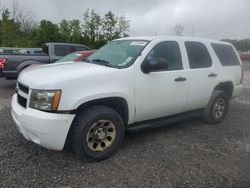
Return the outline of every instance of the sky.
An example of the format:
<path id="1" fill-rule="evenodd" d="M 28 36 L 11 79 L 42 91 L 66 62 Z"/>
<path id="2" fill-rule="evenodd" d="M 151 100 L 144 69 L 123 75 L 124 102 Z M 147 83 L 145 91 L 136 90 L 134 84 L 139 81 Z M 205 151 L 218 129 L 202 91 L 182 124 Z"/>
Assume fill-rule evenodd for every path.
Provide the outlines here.
<path id="1" fill-rule="evenodd" d="M 83 19 L 83 14 L 86 9 L 93 9 L 102 16 L 110 10 L 119 16 L 124 15 L 130 22 L 129 36 L 150 35 L 175 35 L 174 28 L 176 24 L 180 24 L 184 26 L 184 30 L 183 35 L 216 39 L 223 39 L 227 38 L 232 39 L 237 39 L 250 38 L 250 0 L 122 0 L 40 0 L 14 0 L 17 1 L 21 7 L 27 11 L 31 11 L 33 15 L 33 19 L 37 21 L 44 19 L 50 20 L 54 22 L 59 22 L 63 19 Z M 13 0 L 0 0 L 1 7 L 11 8 Z"/>

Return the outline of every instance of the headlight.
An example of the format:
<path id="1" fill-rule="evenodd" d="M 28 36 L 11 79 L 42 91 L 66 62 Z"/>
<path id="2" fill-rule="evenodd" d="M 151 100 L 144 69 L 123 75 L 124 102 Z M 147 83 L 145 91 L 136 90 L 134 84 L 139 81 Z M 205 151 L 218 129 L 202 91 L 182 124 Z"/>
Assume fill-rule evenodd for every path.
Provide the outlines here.
<path id="1" fill-rule="evenodd" d="M 61 95 L 61 91 L 59 90 L 32 90 L 30 101 L 30 103 L 29 107 L 32 108 L 48 111 L 53 111 L 57 110 L 57 109 L 59 105 Z"/>

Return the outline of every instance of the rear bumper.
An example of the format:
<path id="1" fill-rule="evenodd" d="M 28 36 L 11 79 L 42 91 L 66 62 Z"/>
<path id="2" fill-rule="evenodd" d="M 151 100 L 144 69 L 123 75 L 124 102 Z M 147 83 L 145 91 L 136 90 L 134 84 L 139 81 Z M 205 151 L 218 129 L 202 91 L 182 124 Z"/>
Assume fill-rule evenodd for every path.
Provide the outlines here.
<path id="1" fill-rule="evenodd" d="M 49 113 L 29 108 L 25 108 L 18 104 L 17 100 L 17 96 L 18 95 L 14 94 L 11 105 L 12 107 L 11 113 L 14 121 L 19 130 L 26 139 L 31 141 L 39 145 L 48 149 L 57 150 L 62 150 L 64 146 L 67 136 L 70 127 L 75 115 L 69 114 L 61 114 Z"/>
<path id="2" fill-rule="evenodd" d="M 6 71 L 2 70 L 2 77 L 9 78 L 15 78 L 15 80 L 18 76 L 18 75 L 17 71 Z"/>
<path id="3" fill-rule="evenodd" d="M 0 68 L 0 78 L 3 77 L 4 77 L 2 70 Z"/>

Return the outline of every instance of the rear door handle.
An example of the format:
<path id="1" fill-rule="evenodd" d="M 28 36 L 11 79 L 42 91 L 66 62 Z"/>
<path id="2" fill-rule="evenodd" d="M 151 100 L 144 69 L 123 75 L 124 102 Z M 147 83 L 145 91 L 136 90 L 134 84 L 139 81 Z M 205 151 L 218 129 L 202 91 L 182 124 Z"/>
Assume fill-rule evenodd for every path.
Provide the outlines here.
<path id="1" fill-rule="evenodd" d="M 184 77 L 179 77 L 175 78 L 176 83 L 178 81 L 186 81 L 186 78 Z"/>
<path id="2" fill-rule="evenodd" d="M 218 75 L 215 73 L 211 73 L 207 76 L 210 77 L 216 77 Z"/>

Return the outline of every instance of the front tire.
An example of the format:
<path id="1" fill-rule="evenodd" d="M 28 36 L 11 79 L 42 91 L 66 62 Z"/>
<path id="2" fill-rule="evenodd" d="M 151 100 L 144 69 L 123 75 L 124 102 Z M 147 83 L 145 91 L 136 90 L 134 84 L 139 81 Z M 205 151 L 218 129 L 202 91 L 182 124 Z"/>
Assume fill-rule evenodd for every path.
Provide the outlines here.
<path id="1" fill-rule="evenodd" d="M 229 98 L 227 94 L 223 91 L 217 90 L 215 90 L 212 95 L 210 100 L 205 110 L 203 118 L 205 122 L 213 124 L 221 123 L 224 120 L 228 110 L 229 102 Z"/>
<path id="2" fill-rule="evenodd" d="M 73 124 L 72 137 L 72 147 L 75 152 L 79 155 L 83 157 L 84 156 L 90 159 L 95 160 L 102 160 L 107 158 L 111 156 L 118 149 L 121 144 L 123 140 L 125 130 L 123 121 L 120 115 L 116 111 L 111 108 L 104 106 L 93 106 L 88 108 L 84 109 L 77 115 L 76 119 Z"/>

